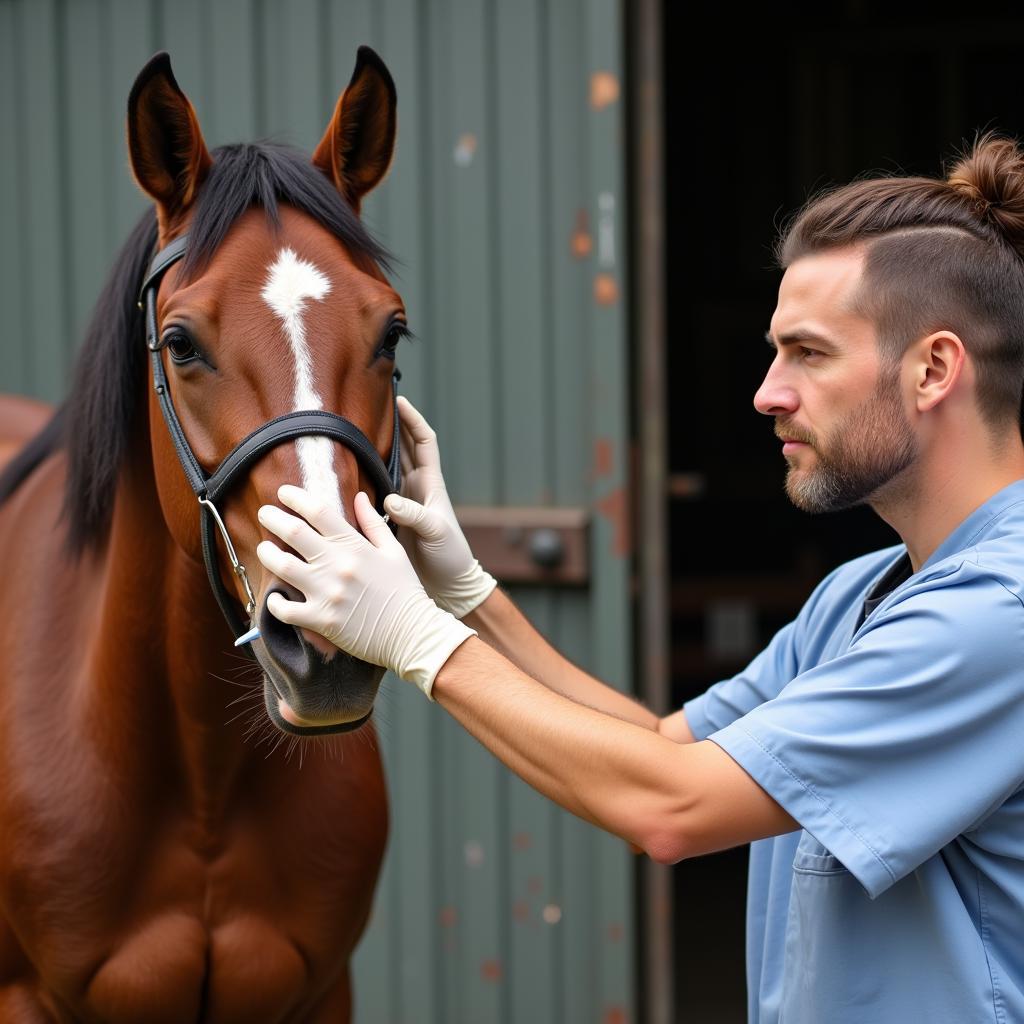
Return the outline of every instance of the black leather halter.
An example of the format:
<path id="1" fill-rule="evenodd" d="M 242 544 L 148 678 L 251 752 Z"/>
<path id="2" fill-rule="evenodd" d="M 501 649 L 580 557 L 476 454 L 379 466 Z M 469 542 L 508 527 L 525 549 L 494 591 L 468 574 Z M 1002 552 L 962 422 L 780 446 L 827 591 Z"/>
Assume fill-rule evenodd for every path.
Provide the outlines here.
<path id="1" fill-rule="evenodd" d="M 289 440 L 306 435 L 323 435 L 339 441 L 352 451 L 370 477 L 376 489 L 378 511 L 382 511 L 384 497 L 400 489 L 401 479 L 399 419 L 396 400 L 401 372 L 396 368 L 393 374 L 394 431 L 389 463 L 387 467 L 365 434 L 349 420 L 335 413 L 318 410 L 297 411 L 277 417 L 255 430 L 237 444 L 208 478 L 204 472 L 189 445 L 173 406 L 160 352 L 165 345 L 160 341 L 156 316 L 156 297 L 163 274 L 186 253 L 188 235 L 183 235 L 171 242 L 154 256 L 148 268 L 140 291 L 139 306 L 145 311 L 146 343 L 151 355 L 154 389 L 181 464 L 200 505 L 203 554 L 211 586 L 220 607 L 236 638 L 248 630 L 235 610 L 232 596 L 223 585 L 218 569 L 215 531 L 220 530 L 235 574 L 241 580 L 247 596 L 246 612 L 252 625 L 255 613 L 255 600 L 244 567 L 240 562 L 216 506 L 239 476 L 270 449 Z M 242 647 L 252 657 L 250 645 Z"/>

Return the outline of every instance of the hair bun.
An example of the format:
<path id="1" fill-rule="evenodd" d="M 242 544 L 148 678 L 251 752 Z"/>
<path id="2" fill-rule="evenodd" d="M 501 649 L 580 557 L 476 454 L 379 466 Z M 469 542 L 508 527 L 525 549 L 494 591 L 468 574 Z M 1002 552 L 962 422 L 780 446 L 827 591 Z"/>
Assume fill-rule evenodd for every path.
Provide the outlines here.
<path id="1" fill-rule="evenodd" d="M 947 175 L 946 182 L 972 204 L 978 216 L 993 223 L 1019 251 L 1024 251 L 1024 153 L 1015 139 L 1002 136 L 993 129 L 977 137 L 969 154 L 963 154 Z"/>

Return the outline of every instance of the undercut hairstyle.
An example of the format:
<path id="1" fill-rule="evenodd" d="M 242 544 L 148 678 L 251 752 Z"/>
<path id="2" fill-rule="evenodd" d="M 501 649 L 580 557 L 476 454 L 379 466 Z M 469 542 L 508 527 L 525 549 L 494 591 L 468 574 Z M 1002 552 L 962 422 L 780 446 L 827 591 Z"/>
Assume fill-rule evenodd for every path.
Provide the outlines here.
<path id="1" fill-rule="evenodd" d="M 812 196 L 784 225 L 774 245 L 773 257 L 781 270 L 802 257 L 848 246 L 865 246 L 864 270 L 849 311 L 874 322 L 883 366 L 891 371 L 912 343 L 942 328 L 958 334 L 976 370 L 976 401 L 983 420 L 995 434 L 1015 422 L 1024 436 L 1022 397 L 1024 390 L 1024 155 L 1018 141 L 992 129 L 976 137 L 969 153 L 958 153 L 942 178 L 911 176 L 877 176 L 827 188 Z"/>

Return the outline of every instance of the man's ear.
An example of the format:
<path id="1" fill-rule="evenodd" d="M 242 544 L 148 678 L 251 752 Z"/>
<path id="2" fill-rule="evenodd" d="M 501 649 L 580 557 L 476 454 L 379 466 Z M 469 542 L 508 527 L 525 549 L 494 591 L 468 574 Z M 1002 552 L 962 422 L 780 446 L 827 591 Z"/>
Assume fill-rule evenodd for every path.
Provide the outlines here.
<path id="1" fill-rule="evenodd" d="M 393 156 L 396 133 L 396 90 L 391 76 L 380 57 L 368 46 L 359 46 L 356 65 L 349 83 L 338 99 L 332 118 L 311 159 L 333 182 L 355 211 L 359 212 L 362 197 L 374 188 L 386 174 Z"/>
<path id="2" fill-rule="evenodd" d="M 151 58 L 136 78 L 128 99 L 127 130 L 130 164 L 138 185 L 155 200 L 161 240 L 191 205 L 212 164 L 194 109 L 176 82 L 167 52 L 160 52 Z"/>
<path id="3" fill-rule="evenodd" d="M 916 347 L 915 384 L 915 395 L 918 411 L 923 412 L 931 410 L 952 393 L 965 367 L 966 353 L 962 342 L 958 336 L 952 332 L 944 330 L 932 334 L 920 341 Z"/>

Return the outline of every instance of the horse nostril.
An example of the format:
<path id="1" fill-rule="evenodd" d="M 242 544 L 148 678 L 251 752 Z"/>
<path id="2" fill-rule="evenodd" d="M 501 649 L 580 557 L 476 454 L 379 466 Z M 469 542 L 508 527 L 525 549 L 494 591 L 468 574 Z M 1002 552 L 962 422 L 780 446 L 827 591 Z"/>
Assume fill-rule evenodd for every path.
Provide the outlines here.
<path id="1" fill-rule="evenodd" d="M 269 595 L 276 592 L 291 602 L 305 603 L 302 593 L 283 581 L 274 578 L 258 607 L 256 621 L 261 631 L 260 659 L 273 692 L 264 697 L 275 704 L 272 714 L 280 716 L 277 725 L 321 732 L 343 731 L 359 727 L 368 719 L 384 669 L 360 660 L 333 645 L 319 634 L 283 622 L 275 617 L 266 605 Z"/>
<path id="2" fill-rule="evenodd" d="M 278 592 L 289 601 L 303 602 L 304 598 L 300 591 L 280 580 L 266 594 L 258 613 L 258 623 L 261 633 L 261 639 L 283 671 L 292 679 L 307 679 L 313 670 L 310 645 L 303 639 L 298 628 L 276 618 L 267 606 L 267 599 L 271 593 Z"/>
<path id="3" fill-rule="evenodd" d="M 305 599 L 301 592 L 283 581 L 277 581 L 268 592 L 258 614 L 258 623 L 263 641 L 281 667 L 295 678 L 305 678 L 299 673 L 308 673 L 332 659 L 340 653 L 338 648 L 321 635 L 305 628 L 287 624 L 276 618 L 266 605 L 270 593 L 279 592 L 289 601 L 304 603 Z M 314 650 L 320 658 L 313 658 Z"/>

